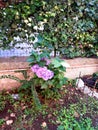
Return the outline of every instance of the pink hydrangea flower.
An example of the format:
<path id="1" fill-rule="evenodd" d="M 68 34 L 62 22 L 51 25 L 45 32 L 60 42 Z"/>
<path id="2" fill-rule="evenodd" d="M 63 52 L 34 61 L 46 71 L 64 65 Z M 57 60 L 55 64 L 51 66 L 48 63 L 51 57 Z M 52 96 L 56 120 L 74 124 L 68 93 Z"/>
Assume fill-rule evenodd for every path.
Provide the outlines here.
<path id="1" fill-rule="evenodd" d="M 31 69 L 34 73 L 38 72 L 36 71 L 41 67 L 37 64 L 36 64 L 32 66 Z"/>
<path id="2" fill-rule="evenodd" d="M 46 65 L 48 65 L 52 62 L 48 59 L 45 59 L 46 61 Z"/>
<path id="3" fill-rule="evenodd" d="M 41 67 L 36 71 L 36 75 L 40 78 L 44 77 L 43 76 L 43 74 L 44 76 L 47 70 L 47 68 L 45 67 Z"/>
<path id="4" fill-rule="evenodd" d="M 48 69 L 44 75 L 43 74 L 43 79 L 46 80 L 52 79 L 54 75 L 55 74 L 51 71 L 49 70 Z"/>
<path id="5" fill-rule="evenodd" d="M 46 68 L 48 67 L 40 67 L 39 65 L 35 64 L 35 65 L 31 67 L 31 70 L 40 78 L 41 78 L 46 81 L 53 78 L 54 74 L 54 72 L 48 69 Z"/>
<path id="6" fill-rule="evenodd" d="M 40 67 L 36 73 L 36 74 L 39 78 L 43 78 L 44 80 L 48 80 L 52 78 L 53 78 L 54 74 L 51 70 L 49 70 L 45 67 Z"/>

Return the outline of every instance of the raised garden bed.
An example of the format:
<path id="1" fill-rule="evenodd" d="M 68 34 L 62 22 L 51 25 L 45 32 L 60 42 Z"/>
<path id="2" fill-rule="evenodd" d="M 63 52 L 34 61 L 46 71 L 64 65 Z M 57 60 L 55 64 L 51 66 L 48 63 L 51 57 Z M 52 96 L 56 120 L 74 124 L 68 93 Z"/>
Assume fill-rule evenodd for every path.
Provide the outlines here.
<path id="1" fill-rule="evenodd" d="M 81 92 L 74 87 L 73 83 L 69 83 L 67 86 L 63 86 L 61 90 L 59 91 L 59 95 L 56 94 L 54 98 L 55 99 L 47 99 L 45 100 L 44 96 L 41 96 L 39 92 L 39 97 L 43 105 L 43 109 L 38 112 L 34 107 L 33 104 L 32 95 L 30 95 L 29 90 L 29 89 L 25 91 L 20 92 L 17 90 L 9 92 L 10 91 L 0 93 L 0 130 L 47 130 L 61 130 L 60 127 L 63 130 L 65 130 L 66 124 L 73 129 L 74 125 L 76 129 L 78 127 L 77 124 L 77 122 L 78 124 L 81 129 L 79 130 L 83 130 L 82 128 L 85 128 L 85 130 L 88 128 L 91 130 L 97 130 L 98 128 L 98 100 L 97 100 L 86 95 Z M 97 129 L 93 129 L 94 126 Z"/>
<path id="2" fill-rule="evenodd" d="M 96 58 L 77 58 L 73 59 L 65 59 L 65 62 L 69 63 L 68 64 L 67 68 L 66 69 L 65 76 L 71 79 L 73 79 L 77 77 L 85 75 L 89 75 L 93 74 L 93 73 L 98 71 L 98 59 Z M 0 76 L 3 75 L 14 75 L 18 77 L 23 78 L 22 74 L 17 71 L 25 70 L 28 70 L 28 73 L 31 74 L 33 74 L 30 71 L 28 64 L 26 61 L 27 57 L 14 57 L 12 58 L 0 58 Z M 16 87 L 20 86 L 20 84 L 13 80 L 9 79 L 0 79 L 0 90 L 5 89 L 12 89 Z"/>
<path id="3" fill-rule="evenodd" d="M 3 130 L 10 130 L 8 129 L 14 130 L 18 129 L 19 130 L 37 130 L 35 129 L 41 130 L 45 130 L 43 129 L 50 130 L 61 130 L 61 128 L 65 130 L 66 125 L 74 129 L 74 127 L 76 128 L 80 127 L 81 129 L 79 130 L 82 130 L 82 128 L 89 128 L 92 130 L 97 130 L 98 128 L 98 101 L 95 97 L 91 97 L 87 94 L 85 94 L 79 89 L 76 88 L 76 85 L 73 80 L 69 80 L 67 85 L 62 87 L 59 92 L 60 93 L 48 93 L 51 98 L 46 98 L 44 95 L 43 91 L 39 90 L 40 89 L 37 90 L 39 98 L 43 107 L 43 108 L 38 111 L 35 109 L 33 97 L 32 99 L 31 89 L 22 90 L 20 89 L 16 89 L 14 88 L 22 85 L 13 80 L 9 79 L 2 79 L 1 81 L 0 79 L 1 90 L 6 89 L 6 91 L 2 91 L 0 94 L 0 113 L 1 111 L 0 118 L 0 129 Z M 98 59 L 92 58 L 76 58 L 74 59 L 66 59 L 65 62 L 67 61 L 67 66 L 65 74 L 65 76 L 71 79 L 73 79 L 77 77 L 82 78 L 83 75 L 93 75 L 91 74 L 98 71 Z M 23 75 L 18 71 L 27 70 L 28 70 L 28 74 L 32 74 L 29 67 L 27 62 L 26 61 L 27 57 L 14 57 L 12 58 L 1 58 L 0 61 L 0 75 L 14 75 L 22 79 Z M 83 82 L 84 80 L 86 85 L 88 83 L 86 77 L 84 77 Z M 15 90 L 11 91 L 7 91 L 10 89 L 15 89 Z"/>

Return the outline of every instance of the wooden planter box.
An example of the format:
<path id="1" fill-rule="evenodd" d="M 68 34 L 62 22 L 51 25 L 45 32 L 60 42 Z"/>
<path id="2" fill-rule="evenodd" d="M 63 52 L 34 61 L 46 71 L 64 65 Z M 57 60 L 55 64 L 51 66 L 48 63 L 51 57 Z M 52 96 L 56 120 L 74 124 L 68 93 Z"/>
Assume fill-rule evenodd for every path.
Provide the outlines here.
<path id="1" fill-rule="evenodd" d="M 73 79 L 80 76 L 86 75 L 90 75 L 94 73 L 94 72 L 98 72 L 98 59 L 96 58 L 76 58 L 74 59 L 68 59 L 66 60 L 65 58 L 65 62 L 66 62 L 71 66 L 66 68 L 65 76 L 71 79 Z M 27 57 L 15 57 L 13 58 L 0 58 L 0 76 L 3 75 L 14 75 L 22 79 L 23 79 L 23 77 L 22 73 L 17 72 L 17 71 L 24 70 L 28 70 L 28 74 L 31 75 L 32 75 L 32 73 L 29 68 L 28 63 L 26 61 Z M 9 79 L 0 79 L 0 90 L 6 89 L 7 90 L 12 89 L 16 87 L 19 87 L 20 85 L 19 83 L 13 80 Z"/>

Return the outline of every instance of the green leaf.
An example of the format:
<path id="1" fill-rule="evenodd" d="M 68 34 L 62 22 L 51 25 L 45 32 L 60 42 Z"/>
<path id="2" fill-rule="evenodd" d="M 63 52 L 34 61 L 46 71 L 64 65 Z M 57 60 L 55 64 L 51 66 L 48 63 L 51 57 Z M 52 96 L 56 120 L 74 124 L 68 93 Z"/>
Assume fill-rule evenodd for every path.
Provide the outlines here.
<path id="1" fill-rule="evenodd" d="M 62 86 L 62 84 L 61 83 L 57 83 L 56 88 L 61 88 Z"/>
<path id="2" fill-rule="evenodd" d="M 45 83 L 41 85 L 41 89 L 47 89 L 48 85 Z"/>
<path id="3" fill-rule="evenodd" d="M 82 130 L 80 125 L 79 124 L 76 120 L 74 120 L 75 124 L 74 125 L 74 129 L 77 130 Z"/>
<path id="4" fill-rule="evenodd" d="M 43 42 L 43 37 L 39 34 L 37 38 L 38 38 L 38 41 L 36 42 L 41 43 Z"/>
<path id="5" fill-rule="evenodd" d="M 32 57 L 29 57 L 27 60 L 27 62 L 33 62 L 34 60 L 33 61 Z"/>
<path id="6" fill-rule="evenodd" d="M 43 51 L 40 55 L 41 58 L 49 58 L 50 56 L 50 55 L 47 51 Z"/>
<path id="7" fill-rule="evenodd" d="M 61 63 L 56 59 L 52 59 L 51 64 L 53 64 L 55 68 L 57 68 L 61 66 Z"/>
<path id="8" fill-rule="evenodd" d="M 60 65 L 59 70 L 66 72 L 66 68 L 62 66 L 61 67 Z"/>
<path id="9" fill-rule="evenodd" d="M 61 84 L 63 85 L 67 83 L 68 79 L 64 77 L 64 79 L 63 77 L 60 81 L 60 85 Z"/>
<path id="10" fill-rule="evenodd" d="M 58 130 L 65 130 L 64 126 L 63 125 L 59 125 L 57 129 Z"/>

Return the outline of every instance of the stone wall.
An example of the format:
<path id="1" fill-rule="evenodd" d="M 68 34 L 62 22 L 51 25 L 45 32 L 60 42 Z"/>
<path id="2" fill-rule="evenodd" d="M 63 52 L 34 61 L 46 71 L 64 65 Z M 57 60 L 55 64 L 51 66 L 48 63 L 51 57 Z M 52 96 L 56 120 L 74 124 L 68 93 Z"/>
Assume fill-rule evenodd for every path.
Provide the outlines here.
<path id="1" fill-rule="evenodd" d="M 98 72 L 98 59 L 90 58 L 77 58 L 73 59 L 65 60 L 69 65 L 70 66 L 66 68 L 65 76 L 71 79 L 73 79 L 80 76 L 86 75 L 90 75 L 94 73 L 94 72 Z M 0 58 L 0 76 L 3 75 L 13 75 L 18 77 L 22 79 L 23 79 L 23 77 L 22 73 L 18 72 L 19 71 L 23 70 L 27 70 L 29 75 L 32 75 L 33 77 L 33 73 L 30 70 L 28 63 L 26 61 L 27 57 L 15 57 L 11 58 Z M 0 90 L 7 89 L 5 90 L 14 89 L 16 87 L 20 87 L 18 86 L 22 85 L 17 82 L 13 80 L 9 79 L 0 79 Z"/>

